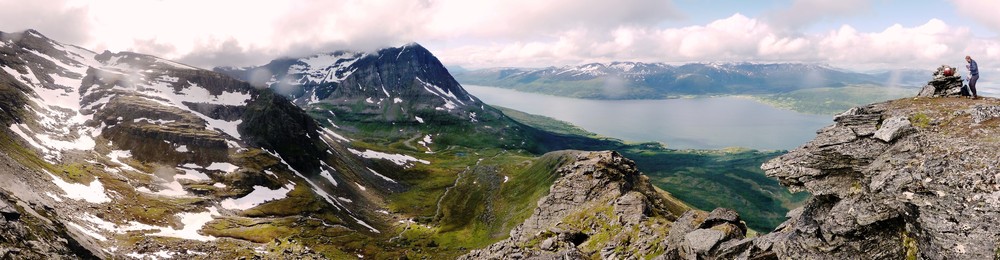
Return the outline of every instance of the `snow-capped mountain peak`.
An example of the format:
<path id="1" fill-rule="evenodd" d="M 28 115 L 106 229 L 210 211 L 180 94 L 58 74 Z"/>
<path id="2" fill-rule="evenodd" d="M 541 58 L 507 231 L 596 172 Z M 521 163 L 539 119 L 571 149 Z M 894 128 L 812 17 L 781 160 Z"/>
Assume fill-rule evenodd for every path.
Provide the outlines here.
<path id="1" fill-rule="evenodd" d="M 267 87 L 290 98 L 298 105 L 305 107 L 323 106 L 327 110 L 354 111 L 361 107 L 381 120 L 419 122 L 418 118 L 430 118 L 433 113 L 442 113 L 470 120 L 477 114 L 484 115 L 482 103 L 463 89 L 459 83 L 453 79 L 444 66 L 426 49 L 415 42 L 398 47 L 385 48 L 372 52 L 339 51 L 317 54 L 299 58 L 279 59 L 258 67 L 242 68 L 219 67 L 214 70 L 251 82 L 256 85 Z"/>

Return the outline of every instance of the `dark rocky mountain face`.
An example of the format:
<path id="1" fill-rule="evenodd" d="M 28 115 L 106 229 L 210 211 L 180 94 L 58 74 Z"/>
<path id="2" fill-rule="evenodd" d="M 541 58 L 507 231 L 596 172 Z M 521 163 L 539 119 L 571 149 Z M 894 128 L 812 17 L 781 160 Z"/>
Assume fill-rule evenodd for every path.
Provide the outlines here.
<path id="1" fill-rule="evenodd" d="M 848 72 L 826 66 L 806 64 L 756 64 L 748 63 L 708 64 L 700 63 L 677 66 L 659 63 L 623 62 L 614 62 L 609 64 L 595 63 L 577 66 L 553 67 L 538 69 L 512 68 L 499 68 L 468 71 L 456 74 L 456 78 L 462 83 L 510 88 L 518 90 L 582 98 L 611 99 L 644 99 L 691 95 L 758 94 L 781 93 L 805 88 L 836 87 L 860 84 L 886 84 L 891 74 L 879 75 Z"/>
<path id="2" fill-rule="evenodd" d="M 36 237 L 41 244 L 51 244 L 53 250 L 10 255 L 16 258 L 69 253 L 107 257 L 192 256 L 218 258 L 254 255 L 253 250 L 267 245 L 271 237 L 304 230 L 335 229 L 323 235 L 362 236 L 377 234 L 385 221 L 378 212 L 384 196 L 401 187 L 394 180 L 375 171 L 403 169 L 403 165 L 372 165 L 352 153 L 341 143 L 347 140 L 321 125 L 286 98 L 216 72 L 203 70 L 152 56 L 127 52 L 98 54 L 82 48 L 54 41 L 33 30 L 20 33 L 0 33 L 0 122 L 4 123 L 1 148 L 6 162 L 0 169 L 7 201 L 16 205 L 9 215 L 32 215 L 26 218 L 6 218 L 0 232 Z M 313 252 L 300 244 L 285 244 L 287 256 L 311 256 Z M 1 247 L 18 247 L 16 241 L 0 242 Z"/>
<path id="3" fill-rule="evenodd" d="M 446 67 L 428 50 L 415 42 L 399 47 L 382 49 L 369 53 L 342 51 L 312 55 L 307 57 L 279 59 L 261 66 L 240 68 L 218 67 L 213 70 L 247 81 L 256 86 L 265 87 L 290 99 L 324 126 L 372 143 L 382 143 L 386 141 L 409 140 L 404 145 L 413 146 L 419 139 L 433 137 L 436 146 L 445 147 L 454 145 L 479 148 L 496 147 L 528 150 L 540 154 L 554 149 L 559 144 L 538 144 L 536 136 L 544 134 L 512 120 L 468 93 L 451 75 Z"/>
<path id="4" fill-rule="evenodd" d="M 392 122 L 420 122 L 426 119 L 447 118 L 442 115 L 470 120 L 496 119 L 498 112 L 484 107 L 483 103 L 465 91 L 436 57 L 419 44 L 412 43 L 398 48 L 387 48 L 371 53 L 341 51 L 314 55 L 302 58 L 275 60 L 260 67 L 235 68 L 219 67 L 216 71 L 250 82 L 255 85 L 267 87 L 292 99 L 294 103 L 305 108 L 321 108 L 339 114 L 350 115 L 355 118 L 343 118 L 349 120 Z"/>

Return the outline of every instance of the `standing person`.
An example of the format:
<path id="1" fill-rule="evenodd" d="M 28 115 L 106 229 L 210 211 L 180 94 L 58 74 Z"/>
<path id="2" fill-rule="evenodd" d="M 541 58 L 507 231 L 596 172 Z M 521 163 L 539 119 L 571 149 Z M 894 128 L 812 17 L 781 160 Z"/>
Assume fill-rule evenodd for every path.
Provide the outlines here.
<path id="1" fill-rule="evenodd" d="M 969 85 L 973 98 L 976 99 L 978 98 L 976 90 L 976 83 L 979 78 L 979 73 L 978 66 L 975 60 L 974 60 L 969 56 L 964 57 L 968 63 L 967 68 L 970 72 Z"/>

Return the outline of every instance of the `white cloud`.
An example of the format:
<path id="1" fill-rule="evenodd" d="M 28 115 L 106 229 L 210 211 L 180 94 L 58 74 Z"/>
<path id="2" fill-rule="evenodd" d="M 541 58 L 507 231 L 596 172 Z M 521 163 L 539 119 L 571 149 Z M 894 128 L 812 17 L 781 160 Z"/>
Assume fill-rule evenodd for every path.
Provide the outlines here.
<path id="1" fill-rule="evenodd" d="M 990 0 L 954 0 L 950 1 L 955 5 L 957 12 L 961 14 L 969 17 L 999 33 L 1000 33 L 1000 16 L 997 12 L 1000 8 L 1000 1 Z"/>
<path id="2" fill-rule="evenodd" d="M 678 18 L 682 15 L 673 7 L 671 1 L 657 0 L 624 0 L 614 1 L 592 0 L 553 0 L 547 1 L 525 0 L 487 0 L 479 1 L 457 0 L 434 0 L 429 8 L 429 18 L 428 31 L 433 34 L 444 36 L 456 35 L 469 36 L 482 36 L 506 38 L 516 38 L 545 36 L 555 32 L 584 28 L 599 30 L 613 29 L 620 26 L 643 25 L 654 25 L 659 22 Z"/>
<path id="3" fill-rule="evenodd" d="M 971 44 L 984 42 L 973 37 L 967 28 L 952 28 L 942 21 L 934 19 L 922 25 L 910 28 L 904 27 L 898 24 L 890 26 L 882 32 L 868 33 L 862 33 L 847 25 L 843 26 L 838 30 L 821 36 L 816 47 L 820 58 L 826 58 L 835 63 L 890 64 L 907 64 L 927 66 L 944 63 L 953 63 L 962 59 Z"/>
<path id="4" fill-rule="evenodd" d="M 825 20 L 848 16 L 854 16 L 864 12 L 870 9 L 874 1 L 868 0 L 794 0 L 790 6 L 786 8 L 776 10 L 766 15 L 765 19 L 772 24 L 788 28 L 802 28 L 808 25 Z"/>
<path id="5" fill-rule="evenodd" d="M 968 28 L 951 26 L 940 20 L 933 19 L 919 26 L 907 27 L 895 24 L 880 32 L 861 32 L 847 24 L 836 30 L 812 34 L 790 33 L 757 19 L 736 14 L 727 18 L 716 20 L 702 26 L 660 29 L 645 27 L 621 27 L 608 32 L 597 32 L 585 30 L 567 31 L 553 41 L 517 42 L 505 45 L 472 45 L 440 51 L 439 55 L 447 62 L 474 67 L 478 65 L 493 66 L 540 66 L 621 60 L 683 62 L 728 61 L 791 62 L 829 63 L 833 65 L 863 69 L 908 68 L 929 69 L 941 64 L 962 65 L 965 54 L 977 57 L 981 64 L 1000 64 L 1000 43 L 975 37 Z"/>
<path id="6" fill-rule="evenodd" d="M 92 24 L 87 21 L 88 11 L 85 7 L 68 5 L 66 0 L 43 0 L 21 1 L 0 0 L 0 26 L 4 26 L 0 30 L 10 30 L 6 32 L 21 31 L 28 29 L 34 29 L 44 33 L 50 37 L 73 43 L 81 44 L 90 38 L 88 29 Z"/>
<path id="7" fill-rule="evenodd" d="M 50 0 L 27 2 L 0 0 L 0 22 L 14 30 L 34 28 L 58 40 L 78 44 L 95 50 L 130 51 L 143 52 L 200 66 L 259 64 L 280 56 L 296 56 L 339 49 L 371 50 L 379 47 L 394 46 L 413 41 L 430 42 L 504 41 L 550 37 L 566 30 L 581 28 L 604 30 L 623 25 L 651 25 L 681 16 L 667 0 L 629 0 L 613 1 L 591 0 L 557 0 L 540 2 L 532 0 L 492 0 L 476 1 L 454 0 L 372 0 L 368 1 L 342 0 L 333 1 L 317 0 L 292 1 L 236 0 L 203 1 L 195 0 L 156 0 L 58 1 Z"/>
<path id="8" fill-rule="evenodd" d="M 933 67 L 943 63 L 959 65 L 966 54 L 972 55 L 984 65 L 1000 63 L 1000 44 L 988 39 L 977 38 L 966 28 L 935 20 L 916 26 L 893 25 L 881 31 L 860 31 L 848 23 L 835 30 L 805 33 L 795 27 L 847 17 L 872 8 L 869 0 L 795 0 L 787 7 L 753 17 L 738 14 L 697 25 L 664 27 L 665 22 L 696 14 L 680 14 L 671 1 L 653 0 L 598 1 L 564 0 L 543 1 L 525 0 L 431 0 L 413 1 L 403 0 L 339 1 L 303 0 L 290 2 L 257 0 L 243 1 L 150 0 L 64 1 L 49 0 L 25 2 L 0 0 L 0 23 L 12 30 L 35 28 L 55 39 L 93 49 L 130 50 L 177 60 L 200 67 L 262 64 L 281 56 L 298 56 L 341 49 L 369 50 L 414 41 L 424 44 L 446 63 L 471 67 L 520 66 L 544 66 L 617 61 L 682 62 L 737 61 L 781 62 L 814 62 L 855 67 Z M 1000 8 L 997 1 L 953 0 L 958 11 L 1000 31 L 1000 16 L 988 12 Z"/>
<path id="9" fill-rule="evenodd" d="M 768 61 L 816 61 L 804 55 L 809 52 L 812 40 L 807 38 L 782 35 L 766 23 L 740 14 L 735 14 L 730 17 L 713 21 L 705 25 L 660 29 L 653 27 L 619 27 L 607 32 L 582 29 L 567 31 L 559 35 L 555 41 L 516 42 L 508 45 L 471 46 L 441 51 L 439 55 L 446 61 L 474 67 L 480 64 L 491 66 L 540 66 L 594 62 L 605 62 L 618 60 L 682 62 L 713 61 L 745 61 L 749 60 Z M 498 55 L 476 55 L 495 53 Z"/>

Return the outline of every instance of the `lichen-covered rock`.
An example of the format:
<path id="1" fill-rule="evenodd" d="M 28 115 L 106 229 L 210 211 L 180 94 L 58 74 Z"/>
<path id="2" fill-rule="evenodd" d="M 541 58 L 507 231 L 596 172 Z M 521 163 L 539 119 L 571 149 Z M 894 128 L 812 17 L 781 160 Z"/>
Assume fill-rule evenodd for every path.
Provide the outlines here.
<path id="1" fill-rule="evenodd" d="M 708 253 L 727 235 L 722 231 L 710 229 L 698 229 L 685 235 L 685 239 L 684 244 L 688 250 L 687 253 L 696 255 L 699 254 L 703 255 Z"/>
<path id="2" fill-rule="evenodd" d="M 691 210 L 685 213 L 673 223 L 666 239 L 667 251 L 658 259 L 706 259 L 725 258 L 726 252 L 742 252 L 744 245 L 739 242 L 745 238 L 747 227 L 736 212 L 730 209 L 718 208 L 709 213 Z"/>
<path id="3" fill-rule="evenodd" d="M 978 105 L 973 107 L 968 111 L 971 115 L 974 123 L 978 124 L 988 120 L 996 118 L 1000 118 L 1000 106 L 994 105 Z"/>

